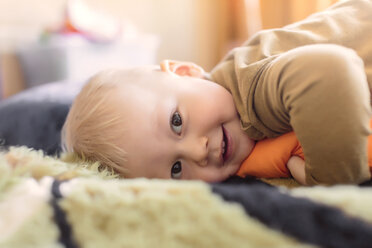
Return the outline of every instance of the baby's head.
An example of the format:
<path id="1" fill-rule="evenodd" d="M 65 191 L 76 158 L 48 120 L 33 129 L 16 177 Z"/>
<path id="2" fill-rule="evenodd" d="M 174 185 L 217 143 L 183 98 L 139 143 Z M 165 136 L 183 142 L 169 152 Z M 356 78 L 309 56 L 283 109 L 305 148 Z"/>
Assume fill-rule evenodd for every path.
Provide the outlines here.
<path id="1" fill-rule="evenodd" d="M 110 167 L 125 177 L 130 178 L 139 177 L 156 178 L 199 179 L 209 182 L 221 181 L 236 173 L 242 162 L 252 150 L 254 143 L 240 127 L 240 121 L 231 95 L 227 90 L 213 82 L 200 78 L 198 72 L 200 68 L 190 63 L 176 65 L 165 62 L 162 67 L 163 71 L 158 67 L 147 67 L 131 69 L 104 71 L 93 77 L 85 86 L 75 100 L 72 106 L 63 129 L 62 140 L 64 147 L 68 151 L 77 153 L 80 157 L 92 161 L 99 161 L 102 165 Z"/>

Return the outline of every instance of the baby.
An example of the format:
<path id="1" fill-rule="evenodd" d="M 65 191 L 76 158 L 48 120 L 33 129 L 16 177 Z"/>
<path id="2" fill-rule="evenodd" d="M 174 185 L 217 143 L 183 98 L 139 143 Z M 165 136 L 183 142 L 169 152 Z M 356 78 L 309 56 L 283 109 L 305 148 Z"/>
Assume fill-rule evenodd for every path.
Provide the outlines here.
<path id="1" fill-rule="evenodd" d="M 201 68 L 191 63 L 164 61 L 161 67 L 151 67 L 106 71 L 98 74 L 84 87 L 72 106 L 64 126 L 62 139 L 67 151 L 72 151 L 89 160 L 98 161 L 127 177 L 172 178 L 179 179 L 199 179 L 209 182 L 221 181 L 237 173 L 241 165 L 251 152 L 256 141 L 276 137 L 294 131 L 303 148 L 305 158 L 305 166 L 295 154 L 288 167 L 292 175 L 307 184 L 359 183 L 371 178 L 367 162 L 367 140 L 370 133 L 369 122 L 371 112 L 370 95 L 372 78 L 372 0 L 354 0 L 340 2 L 323 12 L 311 16 L 303 21 L 279 29 L 260 31 L 243 46 L 233 50 L 208 74 L 204 75 Z"/>

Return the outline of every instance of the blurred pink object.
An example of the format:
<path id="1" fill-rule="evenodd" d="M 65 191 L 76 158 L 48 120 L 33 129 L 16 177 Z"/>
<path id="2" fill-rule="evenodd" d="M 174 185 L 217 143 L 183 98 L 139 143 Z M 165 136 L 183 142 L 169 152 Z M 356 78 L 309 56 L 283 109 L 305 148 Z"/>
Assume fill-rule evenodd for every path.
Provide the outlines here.
<path id="1" fill-rule="evenodd" d="M 98 41 L 111 41 L 116 39 L 120 37 L 122 30 L 122 24 L 117 20 L 111 16 L 107 15 L 89 7 L 83 0 L 67 0 L 67 6 L 65 12 L 65 19 L 63 25 L 58 32 L 65 34 L 74 33 L 78 33 L 84 36 L 88 39 Z"/>

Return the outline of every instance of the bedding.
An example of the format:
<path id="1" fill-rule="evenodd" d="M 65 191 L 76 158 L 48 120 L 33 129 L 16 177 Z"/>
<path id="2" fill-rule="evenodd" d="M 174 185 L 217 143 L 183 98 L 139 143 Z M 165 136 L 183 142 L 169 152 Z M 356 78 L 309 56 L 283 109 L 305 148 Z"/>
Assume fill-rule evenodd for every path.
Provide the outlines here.
<path id="1" fill-rule="evenodd" d="M 241 179 L 232 178 L 225 182 L 216 184 L 208 184 L 197 181 L 156 180 L 142 179 L 118 179 L 111 171 L 99 171 L 97 164 L 85 164 L 66 156 L 59 159 L 45 155 L 41 152 L 21 147 L 11 149 L 0 156 L 0 247 L 191 247 L 358 247 L 372 247 L 372 190 L 370 186 L 299 187 L 291 189 L 272 186 L 252 178 Z"/>
<path id="2" fill-rule="evenodd" d="M 24 145 L 36 149 L 40 149 L 51 155 L 60 153 L 60 131 L 62 127 L 73 99 L 77 94 L 85 81 L 62 81 L 43 85 L 29 89 L 4 100 L 0 101 L 0 144 L 4 147 Z"/>

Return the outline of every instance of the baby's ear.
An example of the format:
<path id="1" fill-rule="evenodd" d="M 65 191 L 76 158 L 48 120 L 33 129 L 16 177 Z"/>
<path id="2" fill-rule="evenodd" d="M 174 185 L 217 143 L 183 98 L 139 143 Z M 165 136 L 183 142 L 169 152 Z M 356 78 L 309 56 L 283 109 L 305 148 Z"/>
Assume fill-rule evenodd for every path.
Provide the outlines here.
<path id="1" fill-rule="evenodd" d="M 160 64 L 161 70 L 164 72 L 175 74 L 179 76 L 187 76 L 200 78 L 204 78 L 205 74 L 205 72 L 202 67 L 199 66 L 194 63 L 190 62 L 179 61 L 171 60 L 163 60 Z"/>

